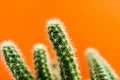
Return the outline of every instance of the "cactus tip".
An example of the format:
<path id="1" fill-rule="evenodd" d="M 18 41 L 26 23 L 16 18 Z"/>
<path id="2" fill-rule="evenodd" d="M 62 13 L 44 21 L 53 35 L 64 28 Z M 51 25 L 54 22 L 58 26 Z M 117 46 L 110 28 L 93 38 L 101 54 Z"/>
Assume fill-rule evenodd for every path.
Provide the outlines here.
<path id="1" fill-rule="evenodd" d="M 51 19 L 47 20 L 47 27 L 51 26 L 52 25 L 58 24 L 62 26 L 63 26 L 63 24 L 60 19 L 54 18 L 55 19 Z"/>
<path id="2" fill-rule="evenodd" d="M 5 40 L 7 41 L 3 41 L 1 44 L 1 48 L 2 50 L 4 46 L 15 46 L 16 47 L 15 43 L 14 42 L 10 40 Z"/>
<path id="3" fill-rule="evenodd" d="M 11 41 L 9 40 L 6 41 L 3 41 L 2 44 L 2 46 L 11 45 L 15 44 Z"/>
<path id="4" fill-rule="evenodd" d="M 90 55 L 91 53 L 94 54 L 92 53 L 98 54 L 99 53 L 95 48 L 89 47 L 91 48 L 87 48 L 85 52 L 86 55 Z"/>
<path id="5" fill-rule="evenodd" d="M 41 43 L 37 44 L 36 44 L 33 46 L 34 50 L 41 48 L 47 49 L 45 48 L 47 47 L 43 44 L 39 44 Z"/>

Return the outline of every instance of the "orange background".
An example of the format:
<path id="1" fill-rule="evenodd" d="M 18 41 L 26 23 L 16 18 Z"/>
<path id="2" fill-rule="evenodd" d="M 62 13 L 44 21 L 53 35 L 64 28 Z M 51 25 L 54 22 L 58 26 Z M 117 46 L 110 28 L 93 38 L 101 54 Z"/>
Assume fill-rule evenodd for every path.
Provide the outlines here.
<path id="1" fill-rule="evenodd" d="M 15 42 L 19 47 L 23 53 L 22 54 L 24 58 L 25 62 L 29 67 L 32 73 L 35 74 L 34 70 L 32 58 L 32 48 L 34 44 L 39 43 L 43 43 L 47 46 L 51 56 L 51 59 L 55 53 L 54 52 L 52 48 L 51 49 L 52 46 L 48 38 L 48 37 L 45 25 L 47 19 L 54 18 L 59 18 L 65 23 L 67 31 L 75 48 L 77 49 L 76 55 L 78 59 L 81 73 L 83 80 L 89 77 L 88 68 L 85 57 L 84 52 L 87 47 L 93 47 L 97 48 L 112 66 L 119 75 L 120 73 L 120 69 L 119 71 L 120 65 L 120 0 L 1 0 L 0 3 L 0 42 L 4 41 L 5 40 L 10 40 L 15 41 Z M 5 66 L 5 65 L 1 59 L 0 62 L 0 80 L 12 80 L 12 78 Z"/>

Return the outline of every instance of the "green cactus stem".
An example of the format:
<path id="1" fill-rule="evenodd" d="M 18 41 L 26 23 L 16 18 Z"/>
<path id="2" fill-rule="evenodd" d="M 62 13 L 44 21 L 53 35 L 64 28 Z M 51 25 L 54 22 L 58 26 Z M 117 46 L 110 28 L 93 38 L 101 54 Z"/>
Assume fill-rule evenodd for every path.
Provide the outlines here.
<path id="1" fill-rule="evenodd" d="M 90 68 L 91 80 L 118 80 L 118 78 L 114 71 L 112 69 L 109 65 L 105 60 L 105 59 L 102 58 L 102 56 L 100 56 L 99 52 L 96 50 L 92 48 L 88 48 L 86 52 L 88 63 Z"/>
<path id="2" fill-rule="evenodd" d="M 51 19 L 53 20 L 48 20 L 47 25 L 49 37 L 52 43 L 54 48 L 56 51 L 58 58 L 59 63 L 60 61 L 60 65 L 61 71 L 60 71 L 62 79 L 63 80 L 79 80 L 80 78 L 77 63 L 76 65 L 76 61 L 74 57 L 75 57 L 74 54 L 73 47 L 72 49 L 71 45 L 70 41 L 69 41 L 64 29 L 64 27 L 60 20 L 56 19 Z"/>
<path id="3" fill-rule="evenodd" d="M 2 49 L 2 51 L 3 55 L 2 53 L 5 62 L 12 73 L 13 74 L 13 78 L 14 76 L 16 80 L 33 80 L 33 78 L 29 71 L 25 65 L 19 51 L 18 50 L 16 46 L 13 42 L 9 41 L 4 41 L 6 42 L 3 42 L 1 47 Z"/>
<path id="4" fill-rule="evenodd" d="M 37 80 L 52 80 L 51 78 L 50 69 L 49 71 L 48 60 L 47 62 L 48 58 L 47 54 L 48 56 L 46 48 L 43 44 L 38 44 L 34 46 L 34 61 L 35 67 L 37 78 Z"/>

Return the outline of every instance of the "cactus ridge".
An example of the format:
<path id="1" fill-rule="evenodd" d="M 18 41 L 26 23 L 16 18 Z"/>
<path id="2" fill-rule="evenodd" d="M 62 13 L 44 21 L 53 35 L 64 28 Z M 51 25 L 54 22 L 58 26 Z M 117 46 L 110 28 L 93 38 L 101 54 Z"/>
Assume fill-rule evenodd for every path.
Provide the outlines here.
<path id="1" fill-rule="evenodd" d="M 75 61 L 74 55 L 73 54 L 73 50 L 69 42 L 66 34 L 63 28 L 63 26 L 61 22 L 57 22 L 57 20 L 54 24 L 54 18 L 52 22 L 51 20 L 51 24 L 49 20 L 48 24 L 49 22 L 48 27 L 48 31 L 49 37 L 51 41 L 53 44 L 53 46 L 56 51 L 58 58 L 58 59 L 60 63 L 61 72 L 62 80 L 78 80 L 80 79 L 79 74 L 77 67 L 77 65 Z"/>
<path id="2" fill-rule="evenodd" d="M 45 46 L 41 44 L 37 44 L 39 45 L 34 45 L 38 47 L 34 48 L 34 61 L 35 67 L 37 78 L 37 80 L 52 80 L 51 77 L 51 76 L 48 65 L 47 58 L 47 54 Z"/>
<path id="3" fill-rule="evenodd" d="M 3 42 L 3 44 L 6 44 L 2 46 L 2 51 L 5 62 L 12 73 L 13 75 L 16 79 L 17 80 L 33 80 L 33 77 L 32 76 L 25 65 L 22 58 L 21 58 L 20 54 L 15 45 L 11 42 Z"/>

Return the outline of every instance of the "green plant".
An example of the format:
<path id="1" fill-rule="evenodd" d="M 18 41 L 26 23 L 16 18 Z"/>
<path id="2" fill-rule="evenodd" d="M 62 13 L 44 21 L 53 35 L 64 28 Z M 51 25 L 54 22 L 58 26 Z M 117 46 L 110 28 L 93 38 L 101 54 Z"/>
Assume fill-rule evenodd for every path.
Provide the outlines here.
<path id="1" fill-rule="evenodd" d="M 48 64 L 48 56 L 46 47 L 42 44 L 36 44 L 34 47 L 33 51 L 35 71 L 36 71 L 37 80 L 79 80 L 82 78 L 79 76 L 79 72 L 75 56 L 75 52 L 68 37 L 63 24 L 60 20 L 56 19 L 55 19 L 48 20 L 47 25 L 47 26 L 49 38 L 51 41 L 53 45 L 54 50 L 55 49 L 58 60 L 58 61 L 55 60 Z M 2 56 L 4 60 L 7 65 L 13 76 L 16 80 L 34 80 L 28 69 L 24 63 L 19 51 L 14 43 L 10 41 L 6 41 L 2 43 L 1 48 L 2 52 Z M 118 76 L 116 74 L 104 58 L 100 56 L 99 52 L 96 50 L 92 48 L 90 48 L 86 50 L 86 55 L 90 71 L 91 80 L 118 80 Z M 49 67 L 50 65 L 50 69 Z"/>
<path id="2" fill-rule="evenodd" d="M 37 77 L 37 80 L 52 80 L 51 77 L 51 76 L 48 65 L 48 61 L 46 60 L 48 60 L 47 56 L 47 52 L 46 47 L 42 44 L 38 44 L 34 46 L 34 63 Z"/>
<path id="3" fill-rule="evenodd" d="M 105 60 L 106 59 L 104 59 L 100 56 L 98 51 L 92 48 L 88 48 L 90 49 L 87 49 L 86 53 L 88 62 L 89 64 L 91 76 L 91 80 L 118 80 L 118 78 L 114 71 L 113 71 L 109 65 Z"/>
<path id="4" fill-rule="evenodd" d="M 70 41 L 69 41 L 64 29 L 64 27 L 60 20 L 54 19 L 50 20 L 48 20 L 47 25 L 49 37 L 52 43 L 54 48 L 56 51 L 58 57 L 59 63 L 60 61 L 61 74 L 62 80 L 79 80 L 80 78 L 76 62 L 74 56 L 75 58 L 74 53 L 74 52 L 70 43 Z"/>
<path id="5" fill-rule="evenodd" d="M 18 50 L 16 46 L 13 42 L 9 41 L 6 41 L 2 43 L 2 48 L 1 46 L 4 60 L 7 65 L 9 69 L 12 73 L 13 75 L 16 79 L 17 80 L 33 80 L 33 78 L 29 71 L 25 65 L 19 51 Z"/>

